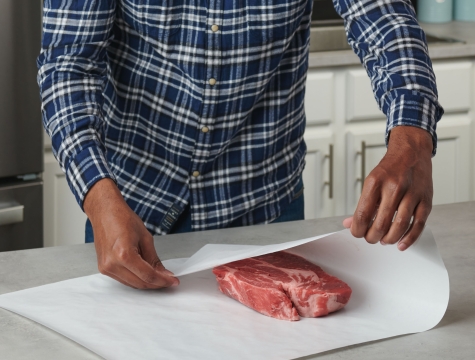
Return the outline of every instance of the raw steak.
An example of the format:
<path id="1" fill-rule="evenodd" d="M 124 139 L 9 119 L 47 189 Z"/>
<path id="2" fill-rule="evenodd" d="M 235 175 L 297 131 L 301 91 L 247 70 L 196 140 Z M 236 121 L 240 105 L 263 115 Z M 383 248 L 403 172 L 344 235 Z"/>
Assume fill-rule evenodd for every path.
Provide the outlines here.
<path id="1" fill-rule="evenodd" d="M 215 267 L 213 271 L 216 277 L 221 292 L 249 307 L 265 315 L 279 319 L 295 321 L 299 320 L 299 315 L 303 317 L 316 317 L 323 316 L 343 308 L 349 300 L 352 290 L 346 283 L 337 278 L 326 273 L 318 266 L 301 257 L 284 251 L 273 253 L 246 259 Z"/>

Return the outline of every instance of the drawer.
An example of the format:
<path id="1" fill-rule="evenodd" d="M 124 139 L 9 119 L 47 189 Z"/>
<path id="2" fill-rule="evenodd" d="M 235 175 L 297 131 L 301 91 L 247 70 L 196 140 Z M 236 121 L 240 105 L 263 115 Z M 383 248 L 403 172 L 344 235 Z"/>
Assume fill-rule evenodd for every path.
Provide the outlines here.
<path id="1" fill-rule="evenodd" d="M 467 61 L 468 62 L 457 62 L 437 63 L 433 66 L 436 77 L 437 86 L 439 95 L 439 101 L 443 107 L 446 113 L 467 111 L 470 110 L 471 104 L 471 90 L 472 68 L 472 63 Z"/>
<path id="2" fill-rule="evenodd" d="M 305 104 L 306 120 L 308 125 L 328 124 L 333 120 L 334 99 L 334 76 L 333 72 L 328 72 L 314 71 L 310 70 L 307 75 L 306 91 L 305 98 Z"/>
<path id="3" fill-rule="evenodd" d="M 434 64 L 434 68 L 439 96 L 439 101 L 444 108 L 446 113 L 457 112 L 465 112 L 470 110 L 471 104 L 471 93 L 472 63 L 467 61 L 465 62 L 451 62 Z M 380 111 L 378 107 L 372 91 L 370 80 L 364 69 L 347 71 L 347 110 L 346 117 L 348 122 L 354 122 L 363 120 L 384 119 L 385 115 Z"/>
<path id="4" fill-rule="evenodd" d="M 348 122 L 377 119 L 384 119 L 385 115 L 379 109 L 373 94 L 370 80 L 365 70 L 364 69 L 348 70 L 346 82 L 347 84 L 346 94 L 347 100 L 346 117 Z"/>
<path id="5" fill-rule="evenodd" d="M 5 251 L 21 250 L 26 249 L 43 247 L 43 187 L 41 181 L 34 181 L 32 182 L 18 183 L 8 186 L 0 186 L 0 252 Z"/>

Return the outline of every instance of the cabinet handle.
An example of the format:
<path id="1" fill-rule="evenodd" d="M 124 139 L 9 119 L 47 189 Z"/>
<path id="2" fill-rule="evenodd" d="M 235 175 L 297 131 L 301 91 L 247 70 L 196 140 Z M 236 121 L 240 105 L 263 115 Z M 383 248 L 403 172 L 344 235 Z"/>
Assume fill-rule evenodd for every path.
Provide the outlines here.
<path id="1" fill-rule="evenodd" d="M 328 185 L 329 187 L 329 198 L 333 200 L 333 189 L 334 185 L 333 174 L 333 167 L 334 155 L 333 146 L 331 143 L 329 146 L 329 154 L 325 155 L 324 158 L 328 158 L 329 160 L 329 181 L 325 182 L 324 185 Z"/>
<path id="2" fill-rule="evenodd" d="M 17 206 L 13 206 L 5 208 L 0 208 L 0 226 L 23 222 L 24 214 L 24 206 L 22 205 L 15 205 Z"/>
<path id="3" fill-rule="evenodd" d="M 363 141 L 361 143 L 361 151 L 357 152 L 358 153 L 356 154 L 361 156 L 361 173 L 360 178 L 359 178 L 356 180 L 361 182 L 361 192 L 363 189 L 364 184 L 366 169 L 365 171 L 366 165 L 366 143 L 367 142 Z"/>

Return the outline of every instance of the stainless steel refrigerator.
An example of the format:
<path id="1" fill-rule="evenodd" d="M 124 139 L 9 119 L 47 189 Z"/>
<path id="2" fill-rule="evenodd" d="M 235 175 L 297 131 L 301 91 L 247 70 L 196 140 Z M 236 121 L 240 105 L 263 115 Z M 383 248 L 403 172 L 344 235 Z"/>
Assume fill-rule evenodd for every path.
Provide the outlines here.
<path id="1" fill-rule="evenodd" d="M 43 168 L 43 137 L 38 86 L 36 82 L 36 59 L 40 51 L 41 31 L 41 2 L 28 0 L 0 0 L 0 7 L 0 251 L 18 250 L 43 246 L 43 195 L 41 175 Z"/>

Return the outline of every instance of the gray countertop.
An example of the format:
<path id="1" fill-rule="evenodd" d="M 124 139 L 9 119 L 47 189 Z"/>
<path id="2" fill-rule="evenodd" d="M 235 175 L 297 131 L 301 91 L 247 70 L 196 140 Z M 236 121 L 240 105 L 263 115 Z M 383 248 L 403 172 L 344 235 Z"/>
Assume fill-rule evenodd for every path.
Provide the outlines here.
<path id="1" fill-rule="evenodd" d="M 457 39 L 465 43 L 439 44 L 429 45 L 429 52 L 432 60 L 471 57 L 475 57 L 475 22 L 460 22 L 454 21 L 449 23 L 439 24 L 420 23 L 426 33 L 440 37 Z M 341 51 L 315 52 L 309 54 L 309 68 L 357 65 L 360 64 L 359 58 L 354 54 L 352 50 L 343 50 Z"/>
<path id="2" fill-rule="evenodd" d="M 428 220 L 450 275 L 451 293 L 447 313 L 436 328 L 428 332 L 398 337 L 340 349 L 300 359 L 363 359 L 367 360 L 376 359 L 475 359 L 475 202 L 435 206 Z M 96 273 L 97 269 L 94 247 L 90 244 L 0 253 L 0 294 Z M 340 230 L 342 217 L 287 223 L 174 235 L 157 238 L 155 242 L 159 255 L 164 259 L 189 256 L 207 243 L 228 243 L 265 244 L 284 242 Z M 0 359 L 51 359 L 100 359 L 96 355 L 66 338 L 34 322 L 4 310 L 0 308 Z"/>

